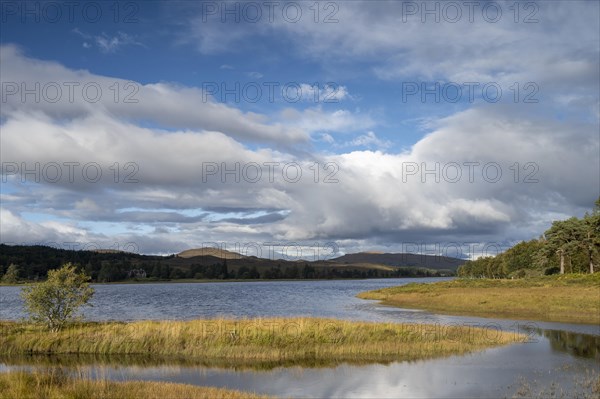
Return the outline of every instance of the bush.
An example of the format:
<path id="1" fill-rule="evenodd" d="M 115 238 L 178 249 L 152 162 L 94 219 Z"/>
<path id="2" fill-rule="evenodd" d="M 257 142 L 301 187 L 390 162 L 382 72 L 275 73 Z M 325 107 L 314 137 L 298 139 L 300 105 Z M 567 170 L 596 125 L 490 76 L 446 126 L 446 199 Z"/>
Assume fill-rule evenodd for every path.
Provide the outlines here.
<path id="1" fill-rule="evenodd" d="M 11 264 L 8 268 L 1 281 L 4 283 L 9 284 L 14 284 L 18 283 L 19 277 L 19 270 L 17 265 L 13 264 Z"/>
<path id="2" fill-rule="evenodd" d="M 60 330 L 70 321 L 74 318 L 77 311 L 80 307 L 86 305 L 94 294 L 93 288 L 89 287 L 89 276 L 77 271 L 75 266 L 69 263 L 64 265 L 60 269 L 48 271 L 48 280 L 23 289 L 22 294 L 26 308 L 32 321 L 43 323 L 46 327 L 55 332 Z"/>

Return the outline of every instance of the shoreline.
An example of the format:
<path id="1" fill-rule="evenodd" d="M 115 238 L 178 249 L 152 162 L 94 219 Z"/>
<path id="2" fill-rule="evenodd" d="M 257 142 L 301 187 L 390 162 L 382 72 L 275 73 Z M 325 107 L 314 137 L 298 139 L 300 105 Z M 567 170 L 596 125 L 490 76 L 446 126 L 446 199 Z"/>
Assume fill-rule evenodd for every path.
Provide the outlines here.
<path id="1" fill-rule="evenodd" d="M 223 280 L 219 279 L 184 279 L 162 280 L 142 281 L 144 280 L 129 280 L 110 282 L 90 282 L 90 285 L 122 285 L 145 284 L 176 284 L 191 283 L 195 284 L 214 283 L 227 283 L 250 282 L 292 282 L 315 281 L 358 281 L 381 280 L 415 279 L 421 279 L 425 278 L 430 279 L 443 279 L 456 278 L 456 276 L 438 277 L 418 277 L 406 276 L 404 277 L 393 277 L 385 278 L 381 277 L 377 278 L 342 278 L 320 279 L 227 279 Z M 14 284 L 0 283 L 0 287 L 9 287 L 28 286 L 36 284 L 37 282 L 29 281 Z M 44 279 L 38 282 L 45 281 Z"/>
<path id="2" fill-rule="evenodd" d="M 558 275 L 510 280 L 506 279 L 458 279 L 430 284 L 412 283 L 406 285 L 361 292 L 356 296 L 361 299 L 378 300 L 381 304 L 398 308 L 425 310 L 434 313 L 449 315 L 564 323 L 591 325 L 598 325 L 600 321 L 600 272 L 593 275 L 584 274 Z"/>

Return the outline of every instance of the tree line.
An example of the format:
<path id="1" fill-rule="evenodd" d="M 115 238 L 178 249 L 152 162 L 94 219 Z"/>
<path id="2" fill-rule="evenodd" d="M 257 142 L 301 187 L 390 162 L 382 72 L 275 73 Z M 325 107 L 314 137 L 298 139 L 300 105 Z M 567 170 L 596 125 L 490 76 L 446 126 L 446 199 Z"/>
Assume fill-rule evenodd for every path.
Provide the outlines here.
<path id="1" fill-rule="evenodd" d="M 571 273 L 593 273 L 597 271 L 600 260 L 600 198 L 596 201 L 594 210 L 585 214 L 583 218 L 572 217 L 565 220 L 554 221 L 549 229 L 545 231 L 540 238 L 520 243 L 495 257 L 484 257 L 467 262 L 458 269 L 458 275 L 464 277 L 501 278 L 517 278 L 536 275 L 545 275 Z"/>
<path id="2" fill-rule="evenodd" d="M 288 262 L 279 263 L 267 260 L 262 264 L 238 264 L 233 267 L 227 264 L 227 260 L 216 260 L 212 264 L 190 263 L 172 256 L 164 257 L 122 253 L 105 253 L 90 251 L 74 251 L 41 246 L 11 246 L 0 244 L 0 282 L 12 284 L 24 281 L 42 281 L 46 279 L 49 271 L 58 269 L 63 264 L 70 263 L 90 277 L 92 282 L 116 282 L 128 280 L 155 280 L 199 279 L 214 280 L 243 279 L 313 279 L 370 278 L 421 277 L 447 276 L 454 274 L 449 270 L 437 270 L 413 267 L 396 267 L 391 270 L 358 268 L 358 267 L 302 263 L 292 265 Z"/>
<path id="3" fill-rule="evenodd" d="M 101 252 L 81 250 L 73 250 L 57 248 L 50 246 L 37 245 L 33 246 L 0 244 L 0 278 L 5 278 L 10 270 L 10 277 L 28 281 L 34 281 L 46 279 L 49 271 L 57 269 L 67 263 L 71 263 L 85 270 L 87 274 L 97 281 L 101 280 L 105 276 L 110 276 L 110 279 L 122 279 L 132 267 L 136 263 L 143 261 L 148 262 L 162 259 L 162 257 L 152 256 L 121 252 Z"/>

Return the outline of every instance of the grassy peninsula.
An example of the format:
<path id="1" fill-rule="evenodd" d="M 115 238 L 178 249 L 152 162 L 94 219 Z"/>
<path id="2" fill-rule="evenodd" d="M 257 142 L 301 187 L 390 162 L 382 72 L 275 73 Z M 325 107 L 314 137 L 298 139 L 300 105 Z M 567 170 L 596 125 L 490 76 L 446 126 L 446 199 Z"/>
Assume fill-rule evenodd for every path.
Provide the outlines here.
<path id="1" fill-rule="evenodd" d="M 513 279 L 460 279 L 429 284 L 411 284 L 360 293 L 358 298 L 379 300 L 386 304 L 404 308 L 420 309 L 447 314 L 502 318 L 593 324 L 600 324 L 600 273 L 594 274 L 573 274 L 542 276 L 533 278 Z"/>
<path id="2" fill-rule="evenodd" d="M 74 324 L 58 332 L 49 332 L 42 327 L 34 324 L 13 322 L 0 322 L 0 345 L 5 356 L 42 354 L 47 355 L 77 354 L 126 355 L 143 355 L 158 359 L 184 358 L 188 361 L 196 361 L 201 364 L 224 363 L 236 366 L 257 366 L 261 364 L 301 364 L 305 362 L 332 364 L 344 362 L 386 362 L 400 360 L 413 360 L 467 353 L 489 347 L 523 341 L 525 337 L 519 334 L 466 326 L 433 326 L 389 323 L 373 323 L 311 318 L 269 319 L 166 321 L 146 321 L 126 323 L 112 322 Z"/>

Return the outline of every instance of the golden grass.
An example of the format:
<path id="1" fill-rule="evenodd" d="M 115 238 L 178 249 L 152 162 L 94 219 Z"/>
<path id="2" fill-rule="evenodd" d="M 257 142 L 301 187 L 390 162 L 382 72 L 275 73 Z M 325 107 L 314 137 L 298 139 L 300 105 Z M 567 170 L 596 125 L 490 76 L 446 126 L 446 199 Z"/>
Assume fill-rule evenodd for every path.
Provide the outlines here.
<path id="1" fill-rule="evenodd" d="M 489 347 L 524 341 L 526 337 L 518 334 L 468 326 L 451 326 L 356 322 L 328 319 L 306 318 L 274 318 L 233 320 L 225 319 L 182 321 L 145 321 L 126 323 L 111 322 L 78 324 L 56 333 L 49 332 L 40 326 L 24 323 L 0 322 L 0 346 L 4 357 L 39 354 L 53 355 L 68 354 L 137 355 L 168 359 L 178 358 L 205 364 L 213 362 L 238 366 L 266 364 L 284 364 L 360 362 L 383 362 L 421 359 L 467 353 Z"/>
<path id="2" fill-rule="evenodd" d="M 103 380 L 94 380 L 87 378 L 72 378 L 54 369 L 46 372 L 37 372 L 29 373 L 20 371 L 5 373 L 0 373 L 0 399 L 91 399 L 135 399 L 139 398 L 152 399 L 256 399 L 269 397 L 236 391 L 209 387 L 200 387 L 184 384 L 136 381 L 118 382 Z"/>
<path id="3" fill-rule="evenodd" d="M 387 304 L 405 308 L 414 308 L 449 314 L 548 321 L 594 324 L 600 323 L 600 273 L 592 275 L 565 275 L 513 280 L 487 279 L 461 279 L 430 284 L 411 284 L 360 293 L 358 298 L 379 300 Z"/>

